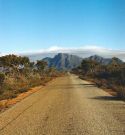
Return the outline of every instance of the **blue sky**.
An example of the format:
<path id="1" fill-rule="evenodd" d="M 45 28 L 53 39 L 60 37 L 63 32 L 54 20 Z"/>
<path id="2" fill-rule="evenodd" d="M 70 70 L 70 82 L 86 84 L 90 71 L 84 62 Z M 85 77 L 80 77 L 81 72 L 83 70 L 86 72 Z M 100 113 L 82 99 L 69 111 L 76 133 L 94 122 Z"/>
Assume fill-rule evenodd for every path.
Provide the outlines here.
<path id="1" fill-rule="evenodd" d="M 45 48 L 49 48 L 53 46 L 73 48 L 88 46 L 94 46 L 115 49 L 125 50 L 125 0 L 0 0 L 0 52 L 17 52 L 36 51 Z"/>

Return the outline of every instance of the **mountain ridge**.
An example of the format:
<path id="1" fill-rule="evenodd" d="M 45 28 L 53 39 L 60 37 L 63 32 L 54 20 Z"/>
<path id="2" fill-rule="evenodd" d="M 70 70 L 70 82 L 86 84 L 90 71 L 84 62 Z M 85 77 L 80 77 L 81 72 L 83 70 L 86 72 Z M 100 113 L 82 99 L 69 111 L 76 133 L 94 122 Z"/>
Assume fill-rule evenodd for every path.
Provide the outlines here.
<path id="1" fill-rule="evenodd" d="M 43 59 L 41 59 L 47 62 L 49 67 L 55 66 L 53 67 L 55 67 L 59 70 L 69 70 L 76 67 L 81 64 L 82 58 L 78 57 L 79 56 L 72 55 L 65 53 L 58 53 L 58 54 L 54 56 L 56 57 L 50 58 L 51 57 L 47 57 Z"/>
<path id="2" fill-rule="evenodd" d="M 46 57 L 41 60 L 43 60 L 47 62 L 49 67 L 54 67 L 58 69 L 59 70 L 71 70 L 73 68 L 77 67 L 81 64 L 82 60 L 94 60 L 99 63 L 103 65 L 107 65 L 112 63 L 114 60 L 115 59 L 116 62 L 120 64 L 121 63 L 123 63 L 123 61 L 118 58 L 116 58 L 114 57 L 114 58 L 103 58 L 103 57 L 96 55 L 91 56 L 87 58 L 82 58 L 78 56 L 66 53 L 58 53 L 58 54 L 53 57 L 54 58 Z"/>
<path id="3" fill-rule="evenodd" d="M 115 59 L 117 63 L 121 64 L 122 63 L 124 62 L 120 59 L 115 57 L 111 58 L 105 58 L 98 55 L 94 55 L 92 56 L 91 56 L 87 58 L 84 59 L 89 60 L 94 60 L 99 63 L 103 65 L 107 65 L 112 63 L 113 61 L 113 59 Z"/>

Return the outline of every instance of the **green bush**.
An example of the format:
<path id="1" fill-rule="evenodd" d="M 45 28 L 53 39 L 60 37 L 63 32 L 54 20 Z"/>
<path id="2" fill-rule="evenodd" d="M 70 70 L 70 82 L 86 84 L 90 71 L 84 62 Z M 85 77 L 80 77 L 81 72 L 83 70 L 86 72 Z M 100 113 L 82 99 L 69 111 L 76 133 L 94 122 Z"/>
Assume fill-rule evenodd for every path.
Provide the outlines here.
<path id="1" fill-rule="evenodd" d="M 106 65 L 100 64 L 102 63 L 97 63 L 96 61 L 90 60 L 83 60 L 80 66 L 72 70 L 72 73 L 78 74 L 81 79 L 85 79 L 90 80 L 91 78 L 93 82 L 94 81 L 98 87 L 102 87 L 112 89 L 116 92 L 119 97 L 124 97 L 125 99 L 125 63 L 119 63 L 119 60 L 116 58 L 112 58 L 112 62 Z"/>

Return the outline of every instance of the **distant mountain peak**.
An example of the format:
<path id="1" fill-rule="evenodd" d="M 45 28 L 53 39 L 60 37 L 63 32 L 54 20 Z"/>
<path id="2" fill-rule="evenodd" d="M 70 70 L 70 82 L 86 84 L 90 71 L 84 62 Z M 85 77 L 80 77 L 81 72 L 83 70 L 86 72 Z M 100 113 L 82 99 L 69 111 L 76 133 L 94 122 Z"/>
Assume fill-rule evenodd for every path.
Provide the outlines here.
<path id="1" fill-rule="evenodd" d="M 49 66 L 49 67 L 53 66 L 57 68 L 59 70 L 71 70 L 71 69 L 76 67 L 80 65 L 82 60 L 83 59 L 79 57 L 74 55 L 71 55 L 67 53 L 59 53 L 53 58 L 44 58 L 43 60 L 47 62 Z"/>
<path id="2" fill-rule="evenodd" d="M 114 61 L 119 64 L 123 63 L 123 61 L 118 58 L 115 57 L 111 58 L 104 58 L 100 56 L 96 55 L 92 55 L 94 56 L 91 56 L 87 58 L 84 59 L 90 60 L 94 60 L 103 65 L 105 65 L 113 63 Z"/>

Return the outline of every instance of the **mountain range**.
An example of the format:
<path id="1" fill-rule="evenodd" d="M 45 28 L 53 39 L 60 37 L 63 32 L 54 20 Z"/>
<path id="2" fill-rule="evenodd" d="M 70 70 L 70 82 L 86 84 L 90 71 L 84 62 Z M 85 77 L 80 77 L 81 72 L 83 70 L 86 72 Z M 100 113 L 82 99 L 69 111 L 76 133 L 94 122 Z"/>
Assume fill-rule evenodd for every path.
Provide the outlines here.
<path id="1" fill-rule="evenodd" d="M 104 58 L 100 56 L 96 55 L 92 55 L 94 56 L 91 56 L 87 58 L 84 58 L 88 60 L 93 60 L 103 65 L 107 65 L 112 63 L 114 60 L 115 58 L 116 63 L 119 63 L 120 64 L 124 62 L 118 58 L 115 57 L 111 58 Z"/>
<path id="2" fill-rule="evenodd" d="M 118 58 L 103 58 L 103 57 L 96 55 L 91 56 L 87 58 L 81 58 L 75 55 L 73 55 L 65 53 L 60 53 L 56 55 L 52 58 L 51 57 L 47 57 L 43 59 L 43 60 L 47 62 L 49 67 L 53 67 L 52 66 L 58 69 L 59 70 L 71 70 L 73 68 L 78 67 L 81 63 L 83 59 L 90 60 L 94 60 L 103 65 L 111 64 L 114 60 L 115 59 L 115 62 L 119 63 L 119 64 L 124 62 Z"/>
<path id="3" fill-rule="evenodd" d="M 43 60 L 47 62 L 49 67 L 54 67 L 58 69 L 59 70 L 71 70 L 71 69 L 76 67 L 80 65 L 83 59 L 90 60 L 94 60 L 103 65 L 106 65 L 112 63 L 114 60 L 114 58 L 106 58 L 96 55 L 91 56 L 86 58 L 82 58 L 78 56 L 67 53 L 62 53 L 54 54 L 54 53 L 47 56 L 49 57 L 44 57 L 39 54 L 38 55 L 28 56 L 29 57 L 31 61 L 36 61 L 38 57 L 38 60 Z M 119 63 L 123 63 L 123 61 L 118 58 L 115 58 L 115 62 Z"/>

